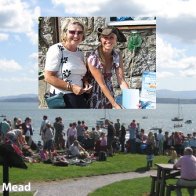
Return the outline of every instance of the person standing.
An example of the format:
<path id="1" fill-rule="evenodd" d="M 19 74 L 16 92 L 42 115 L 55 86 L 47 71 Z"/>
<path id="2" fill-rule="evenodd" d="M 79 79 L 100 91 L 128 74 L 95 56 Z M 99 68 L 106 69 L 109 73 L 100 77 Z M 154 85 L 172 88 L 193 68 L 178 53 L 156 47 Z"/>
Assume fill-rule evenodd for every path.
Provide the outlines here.
<path id="1" fill-rule="evenodd" d="M 158 132 L 157 137 L 158 147 L 159 155 L 163 155 L 164 149 L 163 148 L 164 142 L 164 138 L 165 138 L 162 132 L 162 129 L 159 129 L 159 134 Z"/>
<path id="2" fill-rule="evenodd" d="M 23 134 L 25 137 L 25 139 L 28 145 L 31 146 L 32 142 L 33 130 L 32 126 L 31 122 L 32 124 L 32 119 L 30 117 L 26 117 L 25 121 L 24 122 L 23 124 L 22 122 L 22 126 Z"/>
<path id="3" fill-rule="evenodd" d="M 40 131 L 40 135 L 43 142 L 45 140 L 43 140 L 45 129 L 46 131 L 46 125 L 49 121 L 48 122 L 48 118 L 45 114 L 43 117 L 43 120 L 41 124 Z M 44 146 L 44 143 L 43 144 Z"/>
<path id="4" fill-rule="evenodd" d="M 115 129 L 112 123 L 113 122 L 111 122 L 107 119 L 106 118 L 105 123 L 107 127 L 108 132 L 107 133 L 107 140 L 108 154 L 109 156 L 113 156 L 113 147 L 112 147 L 114 140 L 115 133 Z"/>
<path id="5" fill-rule="evenodd" d="M 185 186 L 189 187 L 194 186 L 196 187 L 196 158 L 194 155 L 193 157 L 193 152 L 192 148 L 188 147 L 187 146 L 184 150 L 184 154 L 174 165 L 174 169 L 180 168 L 181 176 L 178 180 L 176 184 L 176 185 Z M 188 193 L 189 191 L 190 196 L 194 196 L 194 189 L 190 188 L 188 188 Z M 181 189 L 179 188 L 178 187 L 176 191 L 177 195 L 178 196 L 182 196 Z"/>
<path id="6" fill-rule="evenodd" d="M 80 122 L 79 120 L 76 128 L 77 130 L 77 139 L 79 142 L 83 142 L 82 141 L 84 138 L 84 128 L 81 124 L 81 120 Z"/>
<path id="7" fill-rule="evenodd" d="M 113 108 L 117 109 L 121 109 L 121 106 L 117 104 L 114 97 L 114 93 L 112 81 L 112 76 L 115 74 L 117 78 L 117 81 L 121 89 L 127 89 L 128 85 L 124 78 L 124 73 L 122 56 L 120 54 L 114 47 L 117 45 L 117 41 L 122 42 L 126 42 L 126 38 L 117 28 L 113 27 L 106 27 L 102 29 L 100 27 L 98 30 L 98 39 L 100 42 L 100 44 L 96 50 L 91 53 L 87 60 L 88 67 L 92 76 L 91 83 L 92 89 L 89 101 L 90 103 L 90 108 L 97 109 L 109 109 Z"/>
<path id="8" fill-rule="evenodd" d="M 193 135 L 191 139 L 190 140 L 190 146 L 193 150 L 195 157 L 196 155 L 196 132 L 193 132 Z"/>
<path id="9" fill-rule="evenodd" d="M 107 138 L 105 133 L 103 132 L 101 132 L 100 137 L 100 151 L 103 151 L 107 152 Z"/>
<path id="10" fill-rule="evenodd" d="M 149 132 L 147 138 L 146 145 L 147 143 L 146 152 L 147 168 L 147 170 L 151 170 L 150 169 L 153 165 L 154 154 L 155 144 L 155 140 L 154 136 L 152 132 Z"/>
<path id="11" fill-rule="evenodd" d="M 114 125 L 116 132 L 116 137 L 118 137 L 119 139 L 120 135 L 120 130 L 121 128 L 120 119 L 117 119 L 115 124 Z"/>
<path id="12" fill-rule="evenodd" d="M 77 131 L 76 126 L 77 126 L 76 122 L 72 122 L 74 123 L 70 123 L 69 126 L 68 130 L 67 131 L 67 146 L 68 148 L 72 145 L 75 140 L 77 140 Z"/>
<path id="13" fill-rule="evenodd" d="M 50 122 L 47 122 L 46 125 L 46 129 L 44 135 L 44 150 L 47 150 L 49 153 L 49 157 L 51 160 L 51 152 L 54 148 L 53 144 L 54 130 L 53 130 L 51 125 Z"/>
<path id="14" fill-rule="evenodd" d="M 5 137 L 7 133 L 7 132 L 11 130 L 11 127 L 6 118 L 4 118 L 2 122 L 0 124 L 0 143 L 1 141 L 4 142 L 5 141 Z"/>
<path id="15" fill-rule="evenodd" d="M 50 94 L 55 95 L 61 92 L 65 95 L 63 96 L 65 104 L 65 108 L 89 108 L 85 100 L 84 92 L 87 92 L 88 85 L 87 81 L 83 81 L 87 70 L 84 60 L 83 53 L 79 50 L 78 46 L 85 38 L 85 28 L 83 24 L 79 21 L 74 19 L 66 23 L 63 23 L 62 27 L 61 38 L 61 42 L 51 46 L 48 51 L 46 57 L 45 71 L 44 73 L 45 81 L 51 85 L 50 90 Z"/>
<path id="16" fill-rule="evenodd" d="M 62 121 L 62 118 L 61 117 L 57 117 L 55 120 L 55 122 L 53 126 L 54 126 L 55 131 L 55 135 L 54 139 L 55 143 L 55 147 L 59 150 L 62 148 L 64 148 L 64 144 L 65 142 L 63 138 L 63 135 L 64 125 Z"/>
<path id="17" fill-rule="evenodd" d="M 131 153 L 135 153 L 136 151 L 136 130 L 137 126 L 136 125 L 136 121 L 134 120 L 133 119 L 128 128 L 130 136 L 130 149 L 131 147 L 130 151 Z"/>
<path id="18" fill-rule="evenodd" d="M 120 137 L 121 151 L 122 152 L 126 151 L 125 150 L 125 142 L 126 130 L 124 126 L 125 125 L 121 125 L 120 134 L 121 132 Z"/>

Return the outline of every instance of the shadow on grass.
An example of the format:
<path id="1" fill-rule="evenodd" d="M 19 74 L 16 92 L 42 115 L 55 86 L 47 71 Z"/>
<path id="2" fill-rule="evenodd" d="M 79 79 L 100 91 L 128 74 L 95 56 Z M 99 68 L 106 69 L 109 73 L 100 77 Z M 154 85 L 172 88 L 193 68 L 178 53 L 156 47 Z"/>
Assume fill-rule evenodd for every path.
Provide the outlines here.
<path id="1" fill-rule="evenodd" d="M 146 167 L 141 167 L 139 168 L 138 168 L 134 171 L 140 173 L 146 173 L 144 172 L 148 171 Z"/>

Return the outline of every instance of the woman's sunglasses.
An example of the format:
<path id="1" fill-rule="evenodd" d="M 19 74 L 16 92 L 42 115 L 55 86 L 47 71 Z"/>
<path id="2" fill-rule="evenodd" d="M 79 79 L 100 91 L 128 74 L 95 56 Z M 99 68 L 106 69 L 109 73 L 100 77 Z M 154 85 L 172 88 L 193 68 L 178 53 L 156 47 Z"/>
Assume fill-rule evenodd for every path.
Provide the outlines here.
<path id="1" fill-rule="evenodd" d="M 69 30 L 68 32 L 72 35 L 78 34 L 76 35 L 82 35 L 83 33 L 83 31 L 79 31 Z"/>

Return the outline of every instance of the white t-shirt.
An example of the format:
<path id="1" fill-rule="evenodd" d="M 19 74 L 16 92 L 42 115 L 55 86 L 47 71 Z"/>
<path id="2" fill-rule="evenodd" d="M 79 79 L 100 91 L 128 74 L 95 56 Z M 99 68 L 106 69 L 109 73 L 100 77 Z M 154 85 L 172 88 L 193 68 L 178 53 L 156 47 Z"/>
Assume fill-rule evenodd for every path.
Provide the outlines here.
<path id="1" fill-rule="evenodd" d="M 44 139 L 45 143 L 47 141 L 49 141 L 53 139 L 53 133 L 52 128 L 46 128 L 46 130 L 44 134 Z"/>
<path id="2" fill-rule="evenodd" d="M 66 49 L 62 44 L 63 43 L 59 43 L 52 45 L 48 50 L 46 57 L 45 70 L 57 72 L 57 77 L 59 78 L 77 85 L 81 87 L 83 86 L 83 84 L 82 80 L 87 70 L 84 62 L 84 58 L 83 53 L 79 50 L 75 51 L 77 52 L 72 52 Z M 53 93 L 55 89 L 55 94 L 57 94 L 61 92 L 65 94 L 72 93 L 72 92 L 56 88 L 55 87 L 51 85 L 50 92 Z M 61 62 L 62 58 L 63 60 L 63 65 Z"/>
<path id="3" fill-rule="evenodd" d="M 73 144 L 69 147 L 69 149 L 70 153 L 74 156 L 76 156 L 80 155 L 80 151 L 78 147 Z"/>
<path id="4" fill-rule="evenodd" d="M 160 132 L 157 136 L 157 140 L 162 143 L 164 142 L 164 135 L 161 133 Z"/>

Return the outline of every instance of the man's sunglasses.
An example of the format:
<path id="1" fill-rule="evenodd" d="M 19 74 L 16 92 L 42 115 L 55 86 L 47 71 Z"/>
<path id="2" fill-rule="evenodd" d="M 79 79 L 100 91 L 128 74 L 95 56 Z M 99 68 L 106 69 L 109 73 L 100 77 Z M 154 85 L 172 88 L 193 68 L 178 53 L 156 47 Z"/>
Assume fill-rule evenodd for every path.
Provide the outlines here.
<path id="1" fill-rule="evenodd" d="M 73 35 L 77 34 L 78 35 L 82 35 L 83 33 L 83 31 L 79 31 L 69 30 L 68 32 Z"/>

